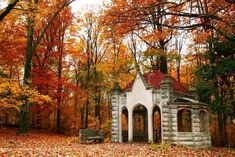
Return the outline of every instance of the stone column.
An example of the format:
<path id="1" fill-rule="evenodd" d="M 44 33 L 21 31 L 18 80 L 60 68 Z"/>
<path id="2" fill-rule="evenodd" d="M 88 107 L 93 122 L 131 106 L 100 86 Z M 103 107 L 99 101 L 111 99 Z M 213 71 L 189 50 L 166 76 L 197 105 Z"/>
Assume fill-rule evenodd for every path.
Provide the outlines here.
<path id="1" fill-rule="evenodd" d="M 191 120 L 192 118 L 192 129 L 194 141 L 193 140 L 194 144 L 194 145 L 198 145 L 202 144 L 200 142 L 200 124 L 199 113 L 199 109 L 197 108 L 193 108 L 192 111 Z"/>
<path id="2" fill-rule="evenodd" d="M 176 106 L 171 106 L 170 112 L 171 110 L 171 124 L 170 128 L 171 126 L 170 132 L 171 134 L 169 136 L 171 143 L 176 144 L 177 144 L 178 136 L 177 138 L 178 134 L 177 119 L 177 111 L 178 113 L 177 108 Z"/>
<path id="3" fill-rule="evenodd" d="M 199 100 L 199 96 L 197 92 L 196 88 L 193 87 L 189 89 L 190 94 L 194 97 L 195 100 Z"/>
<path id="4" fill-rule="evenodd" d="M 123 135 L 122 134 L 122 110 L 119 110 L 119 143 L 120 143 L 124 142 L 122 140 Z"/>
<path id="5" fill-rule="evenodd" d="M 169 76 L 165 76 L 163 80 L 160 85 L 160 93 L 161 97 L 160 101 L 161 111 L 161 120 L 162 142 L 169 142 L 171 141 L 172 133 L 172 121 L 171 117 L 172 117 L 170 108 L 168 104 L 169 101 L 171 100 L 173 92 L 171 79 L 170 78 Z"/>
<path id="6" fill-rule="evenodd" d="M 133 110 L 132 109 L 128 109 L 128 141 L 131 142 L 133 141 Z"/>
<path id="7" fill-rule="evenodd" d="M 148 142 L 152 143 L 153 141 L 153 118 L 152 113 L 153 111 L 148 109 Z"/>
<path id="8" fill-rule="evenodd" d="M 116 83 L 113 90 L 112 91 L 112 135 L 111 140 L 114 142 L 119 142 L 119 132 L 120 134 L 119 125 L 119 101 L 120 93 L 121 89 L 119 85 Z"/>
<path id="9" fill-rule="evenodd" d="M 147 114 L 149 113 L 146 112 L 143 114 L 144 118 L 144 132 L 147 133 L 148 133 L 148 119 Z"/>

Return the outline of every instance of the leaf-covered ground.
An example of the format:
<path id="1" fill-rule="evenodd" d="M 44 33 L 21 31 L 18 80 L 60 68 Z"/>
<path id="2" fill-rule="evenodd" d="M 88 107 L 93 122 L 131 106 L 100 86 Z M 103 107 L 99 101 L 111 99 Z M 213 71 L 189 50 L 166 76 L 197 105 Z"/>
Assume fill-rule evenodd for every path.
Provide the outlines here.
<path id="1" fill-rule="evenodd" d="M 204 157 L 208 156 L 233 157 L 235 156 L 235 149 L 221 148 L 201 149 L 197 148 L 180 147 L 164 145 L 153 145 L 140 143 L 128 144 L 102 143 L 104 144 L 78 144 L 75 137 L 71 137 L 42 132 L 34 131 L 26 135 L 22 136 L 16 135 L 15 129 L 2 129 L 0 132 L 0 156 L 21 156 L 25 157 L 30 156 L 76 156 L 93 157 L 97 156 L 99 157 L 126 156 L 130 157 L 138 156 L 142 157 L 149 156 L 180 156 L 178 157 L 187 156 L 187 157 L 194 156 Z"/>

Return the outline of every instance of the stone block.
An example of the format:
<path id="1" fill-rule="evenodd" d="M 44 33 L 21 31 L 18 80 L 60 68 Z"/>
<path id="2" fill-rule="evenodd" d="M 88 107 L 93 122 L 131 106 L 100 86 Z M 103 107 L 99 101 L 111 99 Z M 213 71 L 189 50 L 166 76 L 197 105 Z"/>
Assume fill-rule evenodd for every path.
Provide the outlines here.
<path id="1" fill-rule="evenodd" d="M 179 145 L 190 146 L 194 146 L 195 145 L 193 141 L 178 141 L 177 144 Z"/>
<path id="2" fill-rule="evenodd" d="M 175 127 L 172 127 L 172 131 L 177 132 L 177 129 L 179 128 Z"/>
<path id="3" fill-rule="evenodd" d="M 171 109 L 171 111 L 172 115 L 178 116 L 177 115 L 178 111 L 176 110 Z"/>
<path id="4" fill-rule="evenodd" d="M 190 141 L 188 142 L 193 141 L 194 141 L 194 137 L 193 136 L 189 137 L 191 136 L 184 136 L 186 137 L 180 136 L 182 137 L 178 137 L 178 141 Z"/>
<path id="5" fill-rule="evenodd" d="M 177 117 L 172 117 L 172 122 L 176 122 L 177 124 Z"/>

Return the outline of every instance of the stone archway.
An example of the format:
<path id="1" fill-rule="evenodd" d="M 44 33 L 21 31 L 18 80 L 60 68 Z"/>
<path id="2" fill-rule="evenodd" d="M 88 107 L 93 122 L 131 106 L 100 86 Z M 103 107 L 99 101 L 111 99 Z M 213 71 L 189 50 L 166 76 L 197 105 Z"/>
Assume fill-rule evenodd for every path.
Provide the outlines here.
<path id="1" fill-rule="evenodd" d="M 156 105 L 153 109 L 152 117 L 153 119 L 153 142 L 160 143 L 161 141 L 161 115 L 160 108 Z"/>
<path id="2" fill-rule="evenodd" d="M 209 119 L 207 118 L 209 118 L 208 114 L 209 113 L 204 110 L 200 110 L 199 115 L 199 120 L 200 124 L 199 122 L 200 130 L 200 132 L 208 132 L 209 130 Z"/>
<path id="3" fill-rule="evenodd" d="M 138 141 L 142 142 L 144 141 L 148 141 L 148 117 L 147 113 L 148 115 L 147 109 L 146 107 L 140 104 L 138 104 L 138 105 L 134 107 L 133 112 L 133 141 Z"/>
<path id="4" fill-rule="evenodd" d="M 128 140 L 128 111 L 126 107 L 123 107 L 121 115 L 121 129 L 122 135 L 121 133 L 122 137 L 120 138 L 122 138 L 122 142 L 127 142 Z"/>
<path id="5" fill-rule="evenodd" d="M 177 118 L 178 132 L 192 132 L 192 115 L 191 117 L 192 113 L 191 110 L 187 109 L 180 109 L 179 111 L 178 109 Z"/>

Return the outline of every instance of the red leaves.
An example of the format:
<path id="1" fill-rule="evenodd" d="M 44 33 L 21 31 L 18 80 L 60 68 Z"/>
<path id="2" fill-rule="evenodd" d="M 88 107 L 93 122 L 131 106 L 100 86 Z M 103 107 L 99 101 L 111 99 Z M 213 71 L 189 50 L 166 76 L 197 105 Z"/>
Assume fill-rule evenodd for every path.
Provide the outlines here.
<path id="1" fill-rule="evenodd" d="M 77 137 L 70 137 L 59 135 L 43 132 L 32 132 L 28 134 L 23 136 L 19 136 L 15 134 L 15 130 L 11 129 L 7 129 L 5 130 L 0 130 L 0 156 L 93 156 L 97 157 L 106 156 L 144 156 L 181 156 L 179 157 L 188 156 L 202 156 L 206 157 L 211 156 L 223 156 L 230 157 L 235 156 L 235 152 L 233 149 L 223 148 L 213 148 L 209 149 L 205 148 L 203 149 L 178 146 L 171 146 L 166 144 L 156 145 L 152 145 L 145 143 L 121 144 L 115 143 L 93 144 L 82 145 L 77 143 Z"/>

